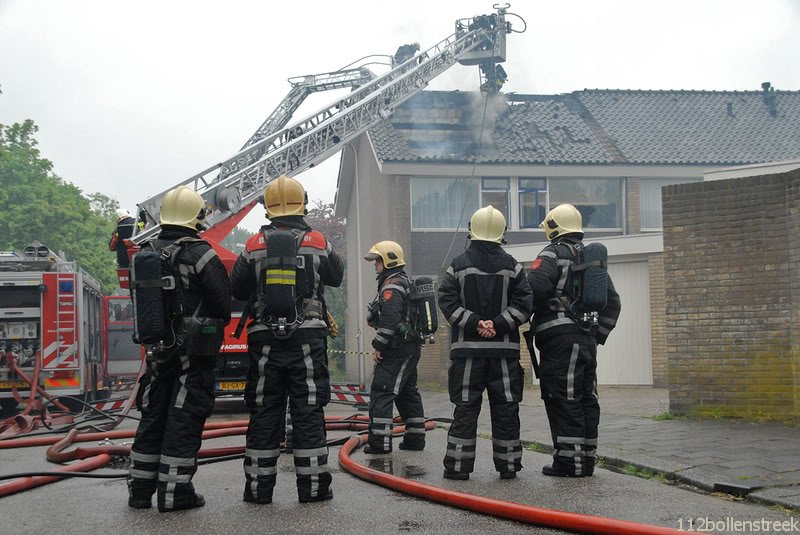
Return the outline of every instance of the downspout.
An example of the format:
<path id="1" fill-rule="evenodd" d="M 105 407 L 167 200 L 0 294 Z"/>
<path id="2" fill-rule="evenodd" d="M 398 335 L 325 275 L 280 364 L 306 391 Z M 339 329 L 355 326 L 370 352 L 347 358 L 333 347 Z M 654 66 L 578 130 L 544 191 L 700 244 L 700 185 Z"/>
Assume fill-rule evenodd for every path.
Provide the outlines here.
<path id="1" fill-rule="evenodd" d="M 364 303 L 362 283 L 362 264 L 359 260 L 362 249 L 360 215 L 360 205 L 359 182 L 358 163 L 357 152 L 350 142 L 346 144 L 354 153 L 354 181 L 356 232 L 356 246 L 357 250 L 356 261 L 357 291 L 357 329 L 356 336 L 357 340 L 358 362 L 358 380 L 360 390 L 365 390 L 365 385 L 366 377 L 363 332 L 363 326 L 364 320 L 363 315 Z"/>

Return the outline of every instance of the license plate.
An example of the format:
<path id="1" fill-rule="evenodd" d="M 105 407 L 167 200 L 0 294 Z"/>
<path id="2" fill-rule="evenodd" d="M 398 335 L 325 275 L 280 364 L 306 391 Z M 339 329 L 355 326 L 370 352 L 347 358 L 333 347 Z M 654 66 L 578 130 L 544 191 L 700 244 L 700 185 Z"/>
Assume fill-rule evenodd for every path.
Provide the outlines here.
<path id="1" fill-rule="evenodd" d="M 29 387 L 27 382 L 23 381 L 0 381 L 0 389 L 9 389 L 13 387 L 19 388 L 22 387 Z"/>
<path id="2" fill-rule="evenodd" d="M 245 382 L 232 382 L 221 382 L 217 383 L 217 390 L 222 391 L 244 391 L 246 384 Z"/>

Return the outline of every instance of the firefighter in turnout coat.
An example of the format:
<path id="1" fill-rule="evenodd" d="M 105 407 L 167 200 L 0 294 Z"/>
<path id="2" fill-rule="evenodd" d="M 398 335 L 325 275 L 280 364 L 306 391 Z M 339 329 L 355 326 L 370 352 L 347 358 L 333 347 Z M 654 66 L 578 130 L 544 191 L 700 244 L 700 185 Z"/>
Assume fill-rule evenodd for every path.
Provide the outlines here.
<path id="1" fill-rule="evenodd" d="M 576 302 L 574 265 L 577 259 L 577 251 L 583 248 L 582 217 L 573 205 L 563 204 L 552 209 L 541 224 L 551 244 L 544 248 L 532 264 L 528 277 L 534 296 L 534 314 L 532 320 L 536 346 L 540 352 L 539 372 L 541 392 L 549 422 L 554 448 L 554 460 L 552 466 L 543 467 L 544 475 L 564 477 L 581 477 L 594 475 L 600 410 L 597 391 L 597 344 L 603 344 L 615 326 L 621 310 L 621 302 L 610 278 L 607 278 L 607 304 L 599 314 L 596 322 L 587 320 L 571 304 Z"/>
<path id="2" fill-rule="evenodd" d="M 214 406 L 214 375 L 215 357 L 195 355 L 188 351 L 188 345 L 185 341 L 163 349 L 154 349 L 147 354 L 146 370 L 140 381 L 136 402 L 142 415 L 130 453 L 129 506 L 136 508 L 150 508 L 152 495 L 157 491 L 157 505 L 160 512 L 194 508 L 204 505 L 203 496 L 195 492 L 191 480 L 197 468 L 196 458 L 204 425 Z M 223 324 L 230 320 L 231 312 L 230 284 L 226 269 L 217 255 L 208 243 L 198 238 L 197 231 L 202 228 L 206 207 L 201 196 L 189 188 L 180 187 L 165 194 L 160 213 L 161 232 L 152 244 L 159 252 L 179 239 L 191 239 L 175 252 L 174 269 L 176 289 L 172 294 L 178 293 L 183 314 L 219 318 Z M 172 320 L 171 328 L 176 332 L 180 331 L 181 316 Z"/>
<path id="3" fill-rule="evenodd" d="M 390 453 L 392 449 L 393 406 L 395 403 L 406 428 L 403 441 L 399 445 L 400 449 L 420 451 L 424 449 L 425 443 L 424 413 L 422 399 L 417 389 L 417 367 L 421 352 L 421 341 L 409 324 L 409 312 L 412 284 L 404 269 L 405 264 L 403 251 L 400 245 L 392 241 L 382 241 L 374 244 L 364 259 L 375 263 L 378 283 L 378 295 L 368 308 L 368 324 L 377 330 L 373 341 L 375 368 L 370 393 L 368 442 L 364 449 L 365 453 Z"/>
<path id="4" fill-rule="evenodd" d="M 135 229 L 136 221 L 126 209 L 116 209 L 117 221 L 117 225 L 113 233 L 109 242 L 109 250 L 117 253 L 117 265 L 121 268 L 129 268 L 129 262 L 128 253 L 124 241 L 131 238 Z"/>
<path id="5" fill-rule="evenodd" d="M 233 297 L 251 303 L 253 315 L 248 325 L 248 345 L 250 365 L 244 399 L 250 411 L 250 422 L 247 434 L 244 468 L 246 482 L 243 497 L 244 501 L 263 504 L 271 503 L 276 479 L 281 437 L 284 431 L 287 397 L 293 428 L 292 441 L 298 496 L 301 503 L 320 501 L 332 498 L 324 415 L 324 406 L 331 400 L 326 338 L 328 333 L 323 295 L 325 286 L 339 287 L 343 278 L 344 264 L 323 234 L 312 229 L 305 220 L 307 196 L 301 184 L 295 179 L 282 176 L 269 183 L 265 190 L 264 199 L 270 224 L 248 240 L 231 273 Z M 303 285 L 309 292 L 298 301 L 298 326 L 284 335 L 263 318 L 269 315 L 270 305 L 259 290 L 270 280 L 265 276 L 268 263 L 267 239 L 270 233 L 279 230 L 291 231 L 298 243 L 297 258 L 302 258 L 303 269 L 297 269 L 297 279 L 304 278 Z"/>
<path id="6" fill-rule="evenodd" d="M 522 399 L 524 373 L 519 361 L 519 326 L 529 319 L 532 302 L 531 291 L 521 266 L 501 248 L 506 225 L 503 213 L 490 206 L 475 211 L 470 220 L 470 245 L 464 253 L 454 259 L 444 275 L 438 291 L 439 306 L 451 326 L 451 363 L 448 372 L 450 401 L 455 404 L 454 419 L 448 434 L 447 449 L 444 459 L 444 478 L 466 480 L 474 468 L 478 416 L 481 409 L 483 390 L 488 391 L 492 428 L 493 457 L 495 468 L 503 479 L 513 479 L 521 468 L 519 403 Z"/>

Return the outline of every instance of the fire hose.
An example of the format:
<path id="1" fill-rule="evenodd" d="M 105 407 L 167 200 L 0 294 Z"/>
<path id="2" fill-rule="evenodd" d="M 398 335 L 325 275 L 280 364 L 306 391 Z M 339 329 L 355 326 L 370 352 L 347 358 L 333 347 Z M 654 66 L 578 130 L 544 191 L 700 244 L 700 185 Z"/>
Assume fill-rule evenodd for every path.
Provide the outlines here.
<path id="1" fill-rule="evenodd" d="M 35 359 L 34 376 L 32 381 L 17 365 L 13 355 L 6 354 L 6 362 L 12 370 L 32 386 L 25 409 L 18 414 L 0 422 L 0 449 L 7 447 L 25 447 L 20 445 L 16 446 L 1 446 L 8 440 L 20 435 L 30 435 L 40 422 L 48 430 L 37 434 L 63 433 L 74 427 L 87 425 L 98 430 L 109 430 L 114 428 L 126 418 L 130 418 L 129 413 L 134 403 L 138 389 L 138 381 L 134 386 L 119 413 L 113 413 L 95 408 L 91 404 L 72 398 L 73 402 L 84 404 L 95 417 L 90 416 L 83 420 L 77 421 L 78 415 L 71 413 L 55 418 L 47 414 L 47 406 L 51 403 L 62 410 L 70 410 L 60 402 L 58 398 L 67 396 L 52 396 L 38 384 L 39 368 L 39 359 Z M 98 417 L 111 421 L 101 424 L 89 424 L 90 419 Z M 28 414 L 35 407 L 39 408 L 40 414 L 39 419 Z M 142 361 L 138 375 L 139 378 L 143 374 L 146 361 Z M 37 392 L 46 399 L 45 404 L 35 399 Z M 22 399 L 14 388 L 13 392 L 16 399 L 20 404 Z M 63 424 L 59 428 L 53 429 L 53 424 Z M 34 443 L 30 445 L 43 445 Z"/>
<path id="2" fill-rule="evenodd" d="M 340 449 L 338 457 L 340 466 L 349 473 L 363 480 L 371 482 L 386 488 L 434 502 L 470 511 L 530 524 L 584 533 L 616 535 L 677 535 L 684 532 L 673 529 L 608 518 L 542 508 L 455 491 L 399 477 L 367 467 L 350 459 L 350 452 L 366 443 L 366 436 L 352 436 Z M 428 421 L 425 426 L 428 431 L 435 426 L 434 422 Z M 404 431 L 404 427 L 394 428 L 397 433 Z"/>
<path id="3" fill-rule="evenodd" d="M 681 532 L 673 529 L 608 518 L 548 509 L 460 492 L 406 479 L 372 469 L 352 460 L 349 454 L 367 441 L 363 434 L 349 437 L 339 450 L 338 460 L 344 470 L 359 478 L 399 492 L 442 504 L 483 514 L 530 524 L 583 533 L 634 535 L 676 535 Z M 86 433 L 82 436 L 74 428 L 65 437 L 45 437 L 52 441 L 47 453 L 47 459 L 53 462 L 79 461 L 44 475 L 31 475 L 0 484 L 0 497 L 57 481 L 65 477 L 76 476 L 104 466 L 116 456 L 129 456 L 130 445 L 104 445 L 96 447 L 79 447 L 69 451 L 63 451 L 74 442 L 95 440 L 102 435 L 107 438 L 110 433 Z M 247 431 L 246 421 L 210 422 L 203 431 L 203 439 L 208 439 L 243 434 Z M 326 417 L 326 429 L 351 430 L 364 431 L 368 424 L 368 417 L 360 415 L 345 417 Z M 245 446 L 201 449 L 198 458 L 228 460 L 239 458 L 244 454 Z M 130 438 L 135 434 L 135 430 L 114 431 L 115 438 Z M 435 428 L 435 421 L 430 420 L 425 423 L 426 431 Z M 96 477 L 126 477 L 122 474 L 97 474 Z M 393 429 L 398 434 L 406 431 L 403 425 Z"/>
<path id="4" fill-rule="evenodd" d="M 7 351 L 4 356 L 6 364 L 12 372 L 29 384 L 30 391 L 26 402 L 17 390 L 16 385 L 12 384 L 12 395 L 18 404 L 25 403 L 25 407 L 19 414 L 0 422 L 0 437 L 14 435 L 31 431 L 35 426 L 34 420 L 29 414 L 37 404 L 36 398 L 37 393 L 48 400 L 53 397 L 46 390 L 40 387 L 38 383 L 40 371 L 40 359 L 35 357 L 34 362 L 33 380 L 17 364 L 15 354 L 11 351 Z M 68 408 L 56 400 L 54 404 L 61 410 L 68 412 Z"/>
<path id="5" fill-rule="evenodd" d="M 136 430 L 131 429 L 100 433 L 81 433 L 76 429 L 72 429 L 63 437 L 40 437 L 0 442 L 1 448 L 50 445 L 46 455 L 49 461 L 59 463 L 74 461 L 78 462 L 52 471 L 45 476 L 25 476 L 0 485 L 0 497 L 5 496 L 60 480 L 71 472 L 81 472 L 93 470 L 109 463 L 114 456 L 130 456 L 130 444 L 118 445 L 104 445 L 93 447 L 80 447 L 65 451 L 74 442 L 83 442 L 110 439 L 134 438 Z M 249 420 L 234 420 L 227 422 L 210 422 L 206 424 L 202 436 L 203 440 L 245 434 Z M 326 417 L 326 430 L 347 430 L 362 431 L 367 429 L 368 416 L 354 415 L 349 417 Z M 201 449 L 197 457 L 204 459 L 219 457 L 234 458 L 241 457 L 245 451 L 245 446 L 231 446 L 233 447 Z M 338 440 L 329 441 L 329 445 L 338 445 Z M 56 475 L 58 472 L 68 472 L 63 476 Z M 125 477 L 124 473 L 113 477 Z"/>

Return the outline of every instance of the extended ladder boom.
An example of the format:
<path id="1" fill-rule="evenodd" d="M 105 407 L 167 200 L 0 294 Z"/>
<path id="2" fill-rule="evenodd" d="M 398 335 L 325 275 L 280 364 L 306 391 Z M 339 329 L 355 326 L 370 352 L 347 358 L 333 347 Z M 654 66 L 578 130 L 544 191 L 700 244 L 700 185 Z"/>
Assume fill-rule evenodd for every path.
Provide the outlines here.
<path id="1" fill-rule="evenodd" d="M 505 53 L 505 34 L 510 31 L 504 20 L 505 9 L 499 8 L 494 27 L 482 27 L 468 31 L 460 30 L 435 45 L 314 114 L 278 132 L 267 134 L 247 145 L 236 155 L 197 174 L 173 187 L 184 185 L 198 191 L 212 209 L 206 216 L 206 223 L 211 227 L 227 219 L 258 199 L 269 181 L 281 175 L 295 175 L 323 161 L 343 148 L 345 144 L 382 120 L 388 118 L 396 107 L 422 89 L 437 76 L 461 60 L 472 63 L 473 58 L 499 56 L 503 61 Z M 165 191 L 138 206 L 156 220 Z M 135 236 L 132 241 L 138 245 L 158 233 L 160 225 L 154 225 Z"/>
<path id="2" fill-rule="evenodd" d="M 349 87 L 356 87 L 364 85 L 374 78 L 374 74 L 366 67 L 359 68 L 319 74 L 296 77 L 288 80 L 292 87 L 288 95 L 241 148 L 243 150 L 285 126 L 302 103 L 311 93 L 339 89 Z"/>

